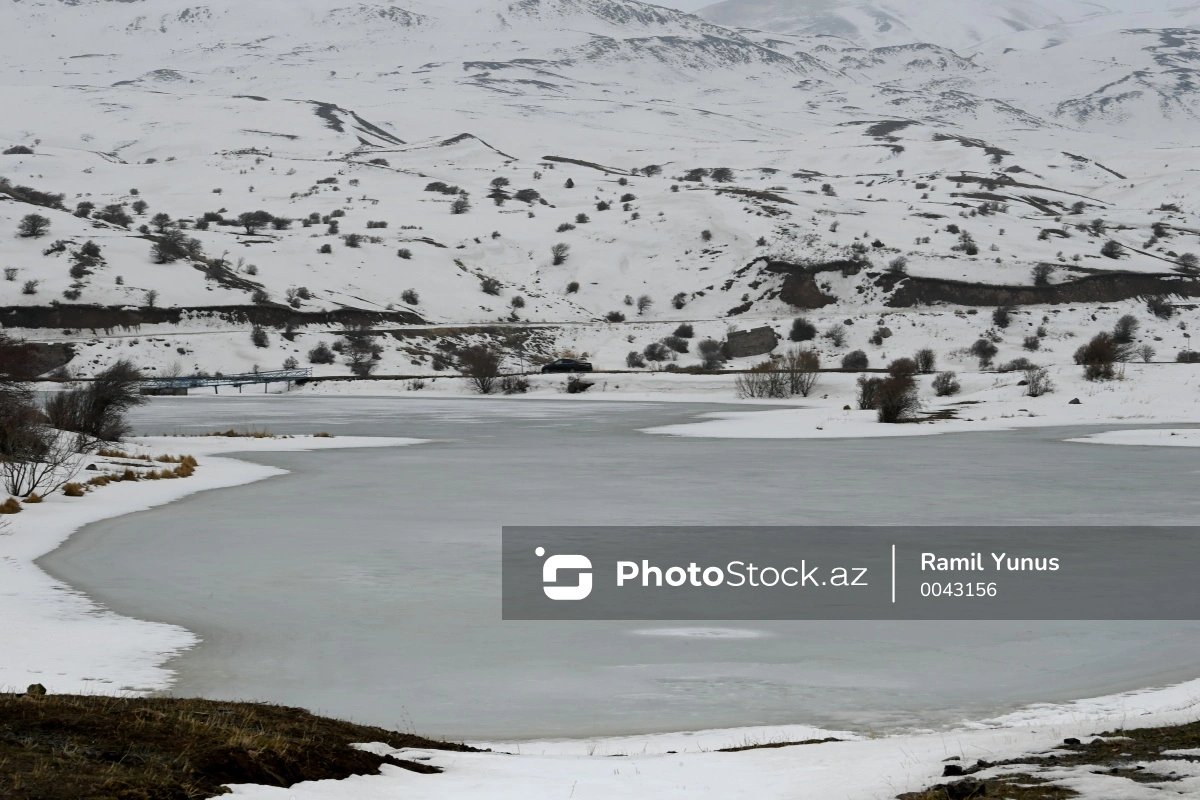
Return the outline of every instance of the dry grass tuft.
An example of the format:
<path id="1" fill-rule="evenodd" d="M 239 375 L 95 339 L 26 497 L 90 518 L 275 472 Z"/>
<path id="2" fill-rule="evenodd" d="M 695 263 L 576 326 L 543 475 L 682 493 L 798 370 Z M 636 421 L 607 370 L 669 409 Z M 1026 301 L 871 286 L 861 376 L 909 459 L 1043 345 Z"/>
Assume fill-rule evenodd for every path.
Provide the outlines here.
<path id="1" fill-rule="evenodd" d="M 84 486 L 76 482 L 71 482 L 63 485 L 63 495 L 70 497 L 80 497 L 84 496 L 85 492 Z M 89 483 L 96 480 L 94 477 Z"/>
<path id="2" fill-rule="evenodd" d="M 29 495 L 24 498 L 23 503 L 27 505 L 32 504 L 38 504 L 43 502 L 43 498 L 35 492 L 31 492 Z"/>
<path id="3" fill-rule="evenodd" d="M 0 504 L 0 514 L 13 514 L 20 513 L 23 509 L 20 503 L 14 497 L 9 497 L 4 503 Z"/>
<path id="4" fill-rule="evenodd" d="M 198 800 L 225 793 L 224 784 L 249 783 L 287 788 L 301 781 L 340 779 L 359 774 L 376 774 L 384 762 L 424 774 L 441 771 L 425 763 L 375 755 L 352 747 L 353 743 L 380 742 L 398 748 L 436 749 L 465 752 L 473 748 L 317 716 L 300 709 L 269 705 L 172 698 L 128 698 L 0 694 L 0 796 L 46 800 Z"/>

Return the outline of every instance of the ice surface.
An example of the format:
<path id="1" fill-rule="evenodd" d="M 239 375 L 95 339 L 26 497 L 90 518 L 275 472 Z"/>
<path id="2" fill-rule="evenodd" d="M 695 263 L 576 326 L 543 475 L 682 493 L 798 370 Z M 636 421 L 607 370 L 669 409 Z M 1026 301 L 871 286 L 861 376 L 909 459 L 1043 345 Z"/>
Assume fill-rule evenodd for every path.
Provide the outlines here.
<path id="1" fill-rule="evenodd" d="M 202 635 L 204 644 L 177 661 L 180 692 L 281 701 L 380 724 L 473 739 L 612 734 L 792 723 L 877 730 L 945 724 L 1013 710 L 1027 703 L 1063 701 L 1194 678 L 1200 646 L 1198 623 L 748 623 L 743 625 L 501 622 L 499 603 L 499 532 L 503 524 L 900 523 L 1189 523 L 1196 463 L 1186 449 L 1090 447 L 1061 441 L 1080 429 L 967 434 L 906 440 L 796 441 L 714 440 L 644 435 L 637 429 L 691 419 L 716 407 L 588 403 L 318 399 L 183 398 L 154 402 L 136 423 L 148 433 L 253 425 L 277 431 L 413 436 L 432 442 L 409 448 L 252 456 L 292 474 L 247 486 L 198 495 L 163 508 L 91 526 L 42 563 L 49 571 L 122 613 L 179 624 Z"/>

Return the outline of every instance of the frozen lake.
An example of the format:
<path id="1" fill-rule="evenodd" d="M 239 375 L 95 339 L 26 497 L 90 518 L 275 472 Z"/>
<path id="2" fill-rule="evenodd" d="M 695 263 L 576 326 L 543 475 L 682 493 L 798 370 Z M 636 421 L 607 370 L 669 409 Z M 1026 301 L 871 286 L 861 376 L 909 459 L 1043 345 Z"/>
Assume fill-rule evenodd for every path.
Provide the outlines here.
<path id="1" fill-rule="evenodd" d="M 123 614 L 182 625 L 202 635 L 205 643 L 175 661 L 179 693 L 281 702 L 381 725 L 467 739 L 578 736 L 793 723 L 864 729 L 939 725 L 1006 711 L 1027 703 L 1088 697 L 1200 676 L 1200 623 L 745 623 L 697 624 L 501 622 L 499 599 L 499 529 L 505 524 L 1122 524 L 1193 524 L 1199 514 L 1197 453 L 1186 448 L 1113 447 L 1062 442 L 1078 429 L 839 441 L 710 440 L 646 435 L 638 429 L 691 420 L 717 406 L 549 401 L 289 398 L 159 398 L 136 415 L 141 433 L 199 433 L 241 425 L 277 432 L 405 436 L 435 440 L 408 448 L 254 456 L 293 474 L 243 487 L 204 493 L 161 508 L 90 526 L 40 563 L 52 574 Z"/>

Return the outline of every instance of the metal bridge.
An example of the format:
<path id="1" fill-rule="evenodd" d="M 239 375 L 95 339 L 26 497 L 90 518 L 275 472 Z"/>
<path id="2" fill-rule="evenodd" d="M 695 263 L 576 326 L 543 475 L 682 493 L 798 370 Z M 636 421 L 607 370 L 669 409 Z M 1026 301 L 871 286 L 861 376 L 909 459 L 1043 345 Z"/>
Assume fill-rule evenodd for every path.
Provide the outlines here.
<path id="1" fill-rule="evenodd" d="M 263 384 L 265 393 L 271 383 L 290 383 L 310 379 L 312 372 L 311 368 L 290 369 L 256 372 L 232 375 L 198 376 L 185 376 L 165 378 L 154 378 L 143 381 L 142 390 L 143 394 L 186 394 L 188 389 L 211 386 L 217 394 L 220 386 L 237 386 L 239 390 L 246 385 Z"/>

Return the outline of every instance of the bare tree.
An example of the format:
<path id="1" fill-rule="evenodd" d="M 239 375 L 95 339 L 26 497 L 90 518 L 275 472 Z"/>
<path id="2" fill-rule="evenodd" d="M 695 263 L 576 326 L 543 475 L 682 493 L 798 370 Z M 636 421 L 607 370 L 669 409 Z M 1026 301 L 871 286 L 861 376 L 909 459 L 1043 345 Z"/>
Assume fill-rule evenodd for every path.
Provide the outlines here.
<path id="1" fill-rule="evenodd" d="M 368 377 L 374 370 L 377 363 L 382 357 L 383 347 L 374 341 L 374 335 L 367 326 L 356 326 L 351 328 L 342 336 L 343 352 L 344 359 L 353 374 L 359 377 Z"/>
<path id="2" fill-rule="evenodd" d="M 788 380 L 790 393 L 808 397 L 814 388 L 818 380 L 820 372 L 820 360 L 818 355 L 814 350 L 794 348 L 785 354 L 783 360 L 783 367 Z"/>
<path id="3" fill-rule="evenodd" d="M 917 366 L 918 371 L 922 374 L 930 374 L 934 372 L 936 368 L 936 354 L 931 348 L 924 348 L 917 351 L 913 359 Z"/>
<path id="4" fill-rule="evenodd" d="M 500 374 L 503 357 L 501 352 L 496 348 L 482 344 L 463 349 L 458 356 L 460 370 L 479 394 L 490 394 L 495 391 Z"/>
<path id="5" fill-rule="evenodd" d="M 39 238 L 49 232 L 50 226 L 50 221 L 47 217 L 37 214 L 28 214 L 18 223 L 17 235 L 24 238 Z"/>
<path id="6" fill-rule="evenodd" d="M 558 243 L 552 246 L 551 251 L 553 261 L 552 262 L 555 267 L 565 263 L 569 255 L 570 249 L 570 245 L 565 243 Z"/>
<path id="7" fill-rule="evenodd" d="M 80 388 L 58 393 L 45 403 L 45 412 L 52 426 L 60 430 L 82 434 L 77 444 L 81 450 L 90 449 L 105 441 L 117 441 L 128 434 L 129 428 L 126 416 L 131 409 L 146 402 L 146 398 L 140 393 L 142 373 L 129 361 L 122 358 Z"/>

